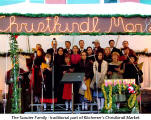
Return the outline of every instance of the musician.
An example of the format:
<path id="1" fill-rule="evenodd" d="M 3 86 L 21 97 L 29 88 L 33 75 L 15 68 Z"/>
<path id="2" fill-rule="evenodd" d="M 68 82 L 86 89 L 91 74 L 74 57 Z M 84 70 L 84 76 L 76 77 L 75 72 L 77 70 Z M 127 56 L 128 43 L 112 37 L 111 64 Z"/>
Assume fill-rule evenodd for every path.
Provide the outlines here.
<path id="1" fill-rule="evenodd" d="M 93 51 L 96 56 L 97 52 L 102 52 L 104 55 L 104 50 L 105 49 L 101 48 L 99 40 L 96 40 L 92 43 L 94 44 L 94 48 Z"/>
<path id="2" fill-rule="evenodd" d="M 42 45 L 40 44 L 36 44 L 36 52 L 37 50 L 42 48 Z"/>
<path id="3" fill-rule="evenodd" d="M 71 47 L 70 49 L 71 45 L 71 42 L 69 41 L 65 41 L 65 46 L 66 48 L 64 50 L 64 54 L 70 54 L 71 55 L 73 53 Z"/>
<path id="4" fill-rule="evenodd" d="M 37 51 L 37 55 L 34 61 L 34 68 L 32 69 L 33 77 L 33 81 L 31 78 L 31 83 L 29 83 L 33 86 L 31 86 L 33 89 L 34 102 L 37 103 L 41 102 L 39 100 L 39 99 L 41 96 L 41 86 L 42 76 L 40 67 L 41 65 L 44 61 L 44 57 L 45 55 L 43 49 L 38 49 Z"/>
<path id="5" fill-rule="evenodd" d="M 99 51 L 98 53 L 97 51 L 96 60 L 93 64 L 93 70 L 94 76 L 90 85 L 90 86 L 93 91 L 93 97 L 96 98 L 97 102 L 98 110 L 102 110 L 104 106 L 104 99 L 103 94 L 101 90 L 101 86 L 104 82 L 104 80 L 106 76 L 108 67 L 108 63 L 104 60 L 103 59 L 103 52 Z M 97 93 L 98 90 L 98 95 Z"/>
<path id="6" fill-rule="evenodd" d="M 90 61 L 93 65 L 94 60 L 95 62 L 95 57 L 93 52 L 92 47 L 88 46 L 90 47 L 87 47 L 86 51 L 87 53 L 87 57 L 88 61 Z"/>
<path id="7" fill-rule="evenodd" d="M 88 102 L 91 102 L 92 100 L 92 96 L 90 88 L 90 84 L 93 76 L 93 63 L 92 63 L 87 59 L 87 55 L 86 52 L 81 52 L 81 60 L 78 65 L 79 69 L 79 72 L 81 72 L 85 73 L 85 77 L 84 77 L 83 81 L 87 87 L 87 91 L 86 89 L 85 91 L 80 88 L 79 90 L 80 98 L 80 102 L 82 102 L 82 110 L 88 110 Z"/>
<path id="8" fill-rule="evenodd" d="M 71 56 L 71 63 L 73 66 L 74 72 L 78 72 L 79 68 L 78 65 L 79 61 L 80 63 L 81 57 L 78 53 L 78 46 L 76 45 L 74 45 L 72 51 L 73 49 L 73 54 Z M 79 94 L 78 94 L 80 84 L 78 83 L 74 83 L 74 87 L 73 90 L 74 88 L 74 93 L 78 93 L 77 94 L 74 94 L 74 99 L 75 103 L 78 103 L 79 101 Z"/>
<path id="9" fill-rule="evenodd" d="M 109 46 L 111 53 L 112 54 L 114 52 L 118 52 L 121 56 L 121 53 L 119 49 L 115 47 L 115 41 L 114 40 L 110 40 L 109 43 L 110 48 Z"/>
<path id="10" fill-rule="evenodd" d="M 42 49 L 42 45 L 40 44 L 36 44 L 36 50 L 34 47 L 33 51 L 34 53 L 29 56 L 31 57 L 27 58 L 26 59 L 26 64 L 29 70 L 30 72 L 32 68 L 32 66 L 34 63 L 33 62 L 37 55 L 37 51 L 38 49 Z"/>
<path id="11" fill-rule="evenodd" d="M 104 60 L 108 62 L 109 64 L 112 60 L 111 51 L 109 47 L 106 47 L 105 49 Z"/>
<path id="12" fill-rule="evenodd" d="M 8 93 L 7 98 L 6 109 L 6 113 L 11 113 L 12 104 L 12 100 L 11 100 L 13 96 L 13 77 L 11 73 L 13 69 L 9 69 L 11 70 L 7 71 L 5 79 L 6 83 L 8 86 Z M 19 68 L 20 73 L 24 73 L 25 71 L 24 70 L 20 68 L 20 70 Z M 17 81 L 19 84 L 19 79 Z M 22 93 L 22 95 L 23 95 L 23 94 Z"/>
<path id="13" fill-rule="evenodd" d="M 44 87 L 43 85 L 44 89 L 43 87 L 44 91 L 43 96 L 44 100 L 43 98 L 43 103 L 45 103 L 44 106 L 44 110 L 48 109 L 47 108 L 47 105 L 46 104 L 50 103 L 51 105 L 51 110 L 53 110 L 53 102 L 56 103 L 57 103 L 57 95 L 56 93 L 57 89 L 56 85 L 57 86 L 56 82 L 54 82 L 54 90 L 52 84 L 53 84 L 52 77 L 52 64 L 53 64 L 51 55 L 50 54 L 46 54 L 45 57 L 45 62 L 42 63 L 43 74 L 44 78 Z M 42 103 L 42 98 L 40 100 Z M 53 97 L 53 93 L 54 91 L 54 95 Z"/>
<path id="14" fill-rule="evenodd" d="M 74 45 L 72 49 L 73 50 L 73 54 L 71 56 L 71 64 L 72 64 L 74 68 L 74 72 L 77 72 L 78 70 L 78 66 L 77 66 L 81 59 L 81 57 L 78 53 L 78 46 L 76 45 Z"/>
<path id="15" fill-rule="evenodd" d="M 128 48 L 126 48 L 122 50 L 122 56 L 120 56 L 119 60 L 125 62 L 123 63 L 128 63 L 129 61 L 129 56 L 135 56 L 135 58 L 138 59 L 135 53 L 132 52 L 130 53 L 131 50 Z M 138 60 L 136 60 L 136 61 L 137 61 Z"/>
<path id="16" fill-rule="evenodd" d="M 57 42 L 55 38 L 54 37 L 51 43 L 52 48 L 49 48 L 46 53 L 51 54 L 51 55 L 53 59 L 53 52 L 55 56 L 57 53 Z"/>
<path id="17" fill-rule="evenodd" d="M 108 70 L 108 78 L 111 79 L 118 79 L 116 78 L 121 79 L 123 78 L 124 69 L 124 65 L 122 61 L 119 61 L 119 57 L 120 57 L 119 53 L 115 52 L 113 52 L 112 55 L 112 61 L 113 62 L 109 63 Z"/>
<path id="18" fill-rule="evenodd" d="M 112 61 L 113 62 L 109 63 L 108 70 L 108 78 L 111 79 L 122 79 L 123 77 L 124 70 L 125 64 L 124 65 L 123 61 L 119 61 L 120 54 L 117 52 L 113 52 L 112 55 Z M 121 108 L 120 107 L 120 102 L 122 101 L 119 100 L 115 102 L 117 102 L 117 109 Z"/>
<path id="19" fill-rule="evenodd" d="M 55 74 L 55 80 L 56 84 L 58 84 L 57 88 L 59 88 L 57 90 L 58 102 L 61 103 L 63 102 L 62 99 L 63 83 L 62 85 L 61 80 L 63 75 L 63 71 L 61 66 L 64 65 L 64 49 L 61 47 L 60 46 L 57 50 L 57 54 L 55 56 L 54 64 L 55 68 L 54 66 Z"/>
<path id="20" fill-rule="evenodd" d="M 142 78 L 143 73 L 142 72 L 139 68 L 137 64 L 137 60 L 136 56 L 129 56 L 129 62 L 125 64 L 124 74 L 123 75 L 124 79 L 135 79 L 135 83 L 138 85 L 141 85 L 139 84 L 143 82 L 143 76 Z"/>
<path id="21" fill-rule="evenodd" d="M 123 44 L 123 49 L 122 47 L 121 51 L 123 55 L 124 53 L 123 54 L 124 50 L 128 50 L 129 52 L 128 51 L 128 56 L 133 56 L 131 55 L 136 56 L 136 54 L 133 49 L 129 48 L 129 44 L 128 41 L 124 40 L 126 41 L 123 41 L 122 46 Z"/>
<path id="22" fill-rule="evenodd" d="M 81 54 L 81 52 L 86 52 L 86 49 L 84 49 L 84 44 L 85 46 L 84 40 L 80 40 L 79 43 L 79 48 L 80 46 L 78 53 L 79 54 Z"/>
<path id="23" fill-rule="evenodd" d="M 70 83 L 64 83 L 64 85 L 62 99 L 65 100 L 66 111 L 71 110 L 72 110 L 72 100 L 71 102 L 72 98 L 72 84 Z M 67 73 L 72 73 L 73 72 L 73 68 L 71 64 L 70 56 L 71 55 L 67 54 L 65 56 L 65 64 L 61 67 L 63 67 L 63 75 Z"/>

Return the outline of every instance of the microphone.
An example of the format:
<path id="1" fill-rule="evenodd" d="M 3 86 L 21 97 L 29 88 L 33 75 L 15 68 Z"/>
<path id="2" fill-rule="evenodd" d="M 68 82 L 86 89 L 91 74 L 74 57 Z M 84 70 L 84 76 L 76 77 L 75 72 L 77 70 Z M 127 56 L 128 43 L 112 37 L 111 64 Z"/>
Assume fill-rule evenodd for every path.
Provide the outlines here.
<path id="1" fill-rule="evenodd" d="M 56 45 L 56 38 L 53 38 L 52 42 L 54 47 L 55 43 Z"/>
<path id="2" fill-rule="evenodd" d="M 38 53 L 34 52 L 33 60 L 33 64 L 35 59 L 36 59 L 37 55 L 37 54 Z"/>

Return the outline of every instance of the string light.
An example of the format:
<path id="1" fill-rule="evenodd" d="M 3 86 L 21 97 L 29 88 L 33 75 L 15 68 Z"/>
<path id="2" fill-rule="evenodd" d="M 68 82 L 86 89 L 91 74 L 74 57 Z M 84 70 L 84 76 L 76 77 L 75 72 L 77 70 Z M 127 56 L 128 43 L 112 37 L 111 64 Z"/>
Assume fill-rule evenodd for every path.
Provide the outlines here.
<path id="1" fill-rule="evenodd" d="M 104 31 L 107 33 L 110 33 L 113 29 L 114 27 L 119 28 L 121 24 L 122 27 L 120 27 L 124 30 L 121 32 L 125 31 L 123 32 L 143 32 L 142 28 L 142 24 L 139 24 L 135 23 L 137 24 L 130 23 L 124 24 L 124 18 L 120 17 L 117 18 L 113 17 L 112 17 L 110 21 L 110 25 L 108 31 Z M 140 27 L 140 29 L 137 28 Z"/>
<path id="2" fill-rule="evenodd" d="M 25 22 L 21 21 L 20 17 L 16 16 L 0 16 L 0 22 L 5 21 L 3 22 L 4 26 L 7 21 L 8 22 L 6 25 L 9 25 L 5 28 L 0 28 L 0 32 L 15 32 L 20 33 L 18 32 L 35 33 L 40 33 L 38 32 L 45 33 L 71 33 L 75 32 L 80 33 L 102 33 L 100 32 L 111 33 L 116 27 L 118 30 L 118 32 L 151 32 L 151 27 L 149 27 L 151 23 L 151 19 L 150 18 L 148 23 L 148 18 L 145 19 L 145 27 L 143 31 L 144 24 L 134 23 L 126 23 L 124 22 L 125 18 L 121 17 L 113 17 L 109 18 L 110 20 L 109 27 L 105 26 L 107 25 L 102 25 L 108 30 L 101 31 L 101 23 L 100 18 L 96 17 L 91 18 L 89 17 L 85 17 L 76 19 L 72 22 L 73 21 L 66 20 L 69 18 L 58 17 L 60 16 L 41 18 L 40 20 L 35 18 L 33 18 L 40 21 L 38 22 Z M 29 19 L 24 19 L 25 21 Z M 126 21 L 128 19 L 127 17 Z M 82 21 L 82 22 L 79 21 L 83 20 Z M 104 24 L 103 21 L 102 24 Z"/>

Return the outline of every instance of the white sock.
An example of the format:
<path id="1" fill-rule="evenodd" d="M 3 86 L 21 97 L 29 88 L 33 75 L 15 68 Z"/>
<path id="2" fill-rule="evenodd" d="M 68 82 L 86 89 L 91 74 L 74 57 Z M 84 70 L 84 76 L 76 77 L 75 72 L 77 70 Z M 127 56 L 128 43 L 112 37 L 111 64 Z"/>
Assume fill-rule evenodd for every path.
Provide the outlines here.
<path id="1" fill-rule="evenodd" d="M 88 110 L 88 103 L 85 103 L 85 110 Z"/>
<path id="2" fill-rule="evenodd" d="M 38 102 L 38 98 L 39 97 L 35 96 L 35 102 Z"/>
<path id="3" fill-rule="evenodd" d="M 82 102 L 82 110 L 84 110 L 84 102 Z"/>
<path id="4" fill-rule="evenodd" d="M 47 107 L 46 103 L 45 105 L 44 103 L 44 109 L 48 108 Z"/>
<path id="5" fill-rule="evenodd" d="M 51 110 L 53 110 L 53 104 L 51 104 Z"/>
<path id="6" fill-rule="evenodd" d="M 66 110 L 67 110 L 69 106 L 68 101 L 65 101 Z"/>
<path id="7" fill-rule="evenodd" d="M 101 105 L 99 104 L 101 104 L 100 99 L 101 98 L 97 98 L 97 100 L 98 110 L 101 109 Z"/>
<path id="8" fill-rule="evenodd" d="M 104 98 L 101 98 L 101 106 L 100 106 L 102 111 L 103 108 L 104 106 L 104 100 L 105 102 Z"/>
<path id="9" fill-rule="evenodd" d="M 117 109 L 121 108 L 120 107 L 120 103 L 117 103 Z"/>
<path id="10" fill-rule="evenodd" d="M 70 109 L 72 109 L 72 101 L 70 99 Z"/>

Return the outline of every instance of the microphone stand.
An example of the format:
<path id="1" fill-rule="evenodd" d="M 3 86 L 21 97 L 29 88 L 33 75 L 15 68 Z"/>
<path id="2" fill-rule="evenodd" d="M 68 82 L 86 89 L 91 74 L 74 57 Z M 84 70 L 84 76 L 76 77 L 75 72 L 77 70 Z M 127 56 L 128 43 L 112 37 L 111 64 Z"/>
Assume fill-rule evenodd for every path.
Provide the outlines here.
<path id="1" fill-rule="evenodd" d="M 98 70 L 96 65 L 96 87 L 98 83 Z M 98 86 L 97 89 L 97 100 L 99 100 L 98 94 L 99 94 L 98 90 Z M 99 106 L 98 108 L 98 114 L 99 112 Z"/>
<path id="2" fill-rule="evenodd" d="M 6 106 L 7 102 L 6 89 L 6 81 L 5 83 L 4 89 L 4 93 L 3 106 L 4 110 L 3 111 L 5 115 L 6 113 Z M 7 52 L 5 58 L 6 56 L 6 65 L 5 63 L 6 67 L 6 72 L 8 67 L 7 65 L 8 61 L 8 54 Z M 6 78 L 5 78 L 7 81 L 7 75 L 6 73 Z"/>
<path id="3" fill-rule="evenodd" d="M 128 58 L 136 70 L 137 71 L 138 83 L 138 84 L 140 87 L 141 89 L 140 80 L 140 76 L 139 78 L 140 73 L 138 68 L 136 66 L 132 61 L 129 56 L 128 54 L 127 56 Z M 141 106 L 142 104 L 141 101 L 142 103 L 141 96 L 141 90 L 140 92 L 140 113 L 142 110 Z"/>
<path id="4" fill-rule="evenodd" d="M 19 94 L 19 107 L 20 107 L 19 111 L 21 114 L 21 109 L 22 105 L 21 100 L 21 89 L 22 91 L 21 84 L 21 80 L 23 79 L 20 75 L 20 67 L 19 69 L 19 76 L 18 80 L 19 78 L 18 82 Z"/>
<path id="5" fill-rule="evenodd" d="M 95 77 L 96 81 L 95 79 L 96 83 L 96 87 L 97 97 L 97 106 L 98 106 L 98 99 L 99 101 L 98 92 L 98 86 L 97 88 L 98 81 L 98 77 L 97 79 L 98 75 L 97 77 L 98 73 L 98 70 L 96 65 L 95 64 L 96 70 L 96 79 Z M 94 57 L 96 62 L 97 62 L 96 58 L 97 48 L 94 47 Z M 99 115 L 99 107 L 96 108 L 98 108 L 97 111 L 98 109 L 98 113 Z M 100 104 L 101 104 L 101 103 L 100 102 Z"/>
<path id="6" fill-rule="evenodd" d="M 97 95 L 97 106 L 98 104 L 98 99 L 99 101 L 98 92 L 98 86 L 97 88 L 98 80 L 98 69 L 96 65 L 95 64 L 96 70 L 96 87 L 97 91 L 96 89 Z M 94 56 L 96 62 L 97 62 L 95 53 Z M 99 113 L 99 107 L 97 107 L 98 109 L 97 108 L 98 111 L 98 115 Z"/>
<path id="7" fill-rule="evenodd" d="M 42 86 L 41 97 L 42 101 L 41 102 L 41 110 L 43 110 L 42 107 L 44 106 L 43 102 L 44 96 L 43 98 L 44 94 L 44 86 L 45 88 L 44 79 L 43 72 L 41 66 L 40 66 L 42 78 L 42 83 L 41 81 Z"/>
<path id="8" fill-rule="evenodd" d="M 31 112 L 33 112 L 33 71 L 35 63 L 34 64 L 36 56 L 34 55 L 34 57 L 31 70 L 32 77 L 31 80 Z M 35 54 L 35 52 L 33 53 Z"/>
<path id="9" fill-rule="evenodd" d="M 54 60 L 55 52 L 55 48 L 53 46 L 53 50 L 52 63 L 52 95 L 53 107 L 53 114 L 54 112 Z M 55 44 L 52 45 L 55 46 Z"/>

